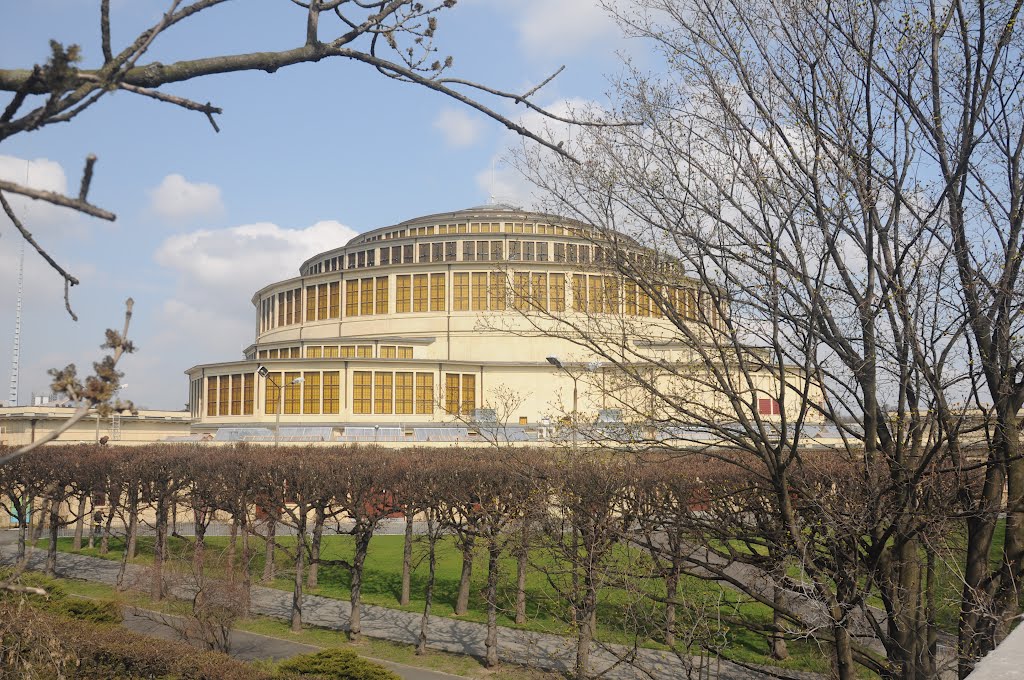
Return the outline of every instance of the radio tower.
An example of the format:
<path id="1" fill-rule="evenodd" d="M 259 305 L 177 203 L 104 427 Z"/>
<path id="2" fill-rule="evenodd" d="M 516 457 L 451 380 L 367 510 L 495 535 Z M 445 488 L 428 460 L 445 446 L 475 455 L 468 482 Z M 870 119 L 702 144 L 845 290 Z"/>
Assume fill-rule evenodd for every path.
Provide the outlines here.
<path id="1" fill-rule="evenodd" d="M 24 242 L 22 241 L 20 252 L 15 326 L 13 346 L 9 396 L 9 406 L 18 406 L 20 351 L 21 316 L 22 312 L 23 290 L 24 250 Z"/>

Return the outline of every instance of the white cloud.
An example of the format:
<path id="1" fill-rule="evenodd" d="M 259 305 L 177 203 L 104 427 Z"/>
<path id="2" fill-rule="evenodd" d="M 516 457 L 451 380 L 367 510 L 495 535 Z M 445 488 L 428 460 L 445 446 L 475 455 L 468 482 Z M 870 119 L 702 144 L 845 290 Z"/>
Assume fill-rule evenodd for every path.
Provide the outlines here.
<path id="1" fill-rule="evenodd" d="M 59 163 L 43 158 L 31 160 L 17 157 L 0 155 L 0 178 L 25 186 L 37 189 L 67 194 L 68 186 L 67 176 Z M 62 208 L 42 201 L 34 200 L 6 191 L 5 196 L 19 219 L 30 232 L 41 226 L 70 226 L 72 222 L 77 222 L 77 214 L 66 208 Z M 0 211 L 0 225 L 7 226 L 11 224 L 7 215 Z"/>
<path id="2" fill-rule="evenodd" d="M 211 218 L 223 215 L 225 211 L 219 186 L 208 183 L 192 183 L 180 174 L 168 174 L 156 188 L 150 190 L 150 209 L 164 220 L 179 223 L 199 218 Z"/>
<path id="3" fill-rule="evenodd" d="M 520 3 L 509 3 L 508 7 L 517 7 L 520 13 L 517 25 L 523 47 L 530 53 L 538 53 L 547 56 L 563 56 L 578 53 L 601 41 L 607 41 L 617 34 L 617 28 L 614 21 L 595 0 L 525 0 Z"/>
<path id="4" fill-rule="evenodd" d="M 446 108 L 440 112 L 432 125 L 441 132 L 447 144 L 452 147 L 461 148 L 471 146 L 479 140 L 484 130 L 483 122 L 463 109 Z"/>

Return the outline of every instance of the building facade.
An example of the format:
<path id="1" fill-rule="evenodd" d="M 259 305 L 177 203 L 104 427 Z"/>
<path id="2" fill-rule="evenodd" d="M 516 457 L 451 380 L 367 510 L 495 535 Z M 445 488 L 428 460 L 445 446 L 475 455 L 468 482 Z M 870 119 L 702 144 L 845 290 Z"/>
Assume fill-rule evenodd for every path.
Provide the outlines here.
<path id="1" fill-rule="evenodd" d="M 615 273 L 611 257 L 628 257 L 641 269 L 655 266 L 653 253 L 625 237 L 611 245 L 585 224 L 496 205 L 422 217 L 361 234 L 346 244 L 323 252 L 301 264 L 298 276 L 268 285 L 253 295 L 255 342 L 244 350 L 244 360 L 197 365 L 188 370 L 193 433 L 228 427 L 265 427 L 279 420 L 282 426 L 312 425 L 339 428 L 373 425 L 468 422 L 482 413 L 518 424 L 535 424 L 570 411 L 575 387 L 579 388 L 577 411 L 596 413 L 609 405 L 601 390 L 584 389 L 579 379 L 583 372 L 592 386 L 603 368 L 570 338 L 574 324 L 606 324 L 624 344 L 665 345 L 665 352 L 681 352 L 678 330 L 637 283 Z M 680 274 L 661 290 L 680 318 L 712 330 L 722 324 L 697 282 Z"/>

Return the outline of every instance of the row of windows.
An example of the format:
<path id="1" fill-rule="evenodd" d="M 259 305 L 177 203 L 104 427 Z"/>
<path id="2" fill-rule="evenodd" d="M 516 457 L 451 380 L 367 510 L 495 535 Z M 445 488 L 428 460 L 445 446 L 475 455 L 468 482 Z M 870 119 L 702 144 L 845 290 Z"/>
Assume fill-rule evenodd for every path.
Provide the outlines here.
<path id="1" fill-rule="evenodd" d="M 404 264 L 470 261 L 505 261 L 505 240 L 465 240 L 461 241 L 443 241 L 376 247 L 332 257 L 309 267 L 307 274 L 313 274 L 348 269 Z M 529 261 L 580 264 L 593 264 L 611 263 L 623 249 L 598 245 L 559 242 L 510 240 L 507 244 L 508 261 Z M 653 262 L 648 254 L 629 249 L 625 255 L 642 266 L 648 266 Z M 463 256 L 459 257 L 459 243 Z"/>
<path id="2" fill-rule="evenodd" d="M 367 243 L 377 241 L 409 237 L 454 234 L 495 233 L 525 233 L 529 234 L 587 236 L 587 231 L 577 227 L 539 223 L 491 221 L 492 222 L 470 222 L 430 225 L 400 229 L 379 233 L 365 239 Z"/>
<path id="3" fill-rule="evenodd" d="M 270 414 L 282 413 L 287 414 L 338 414 L 340 410 L 340 371 L 305 371 L 301 372 L 270 372 L 265 382 L 265 413 Z"/>
<path id="4" fill-rule="evenodd" d="M 305 358 L 374 358 L 374 345 L 306 345 L 305 350 Z M 302 347 L 292 347 L 258 350 L 256 359 L 275 359 L 302 358 Z M 380 345 L 378 349 L 378 358 L 413 359 L 413 348 L 409 346 Z"/>
<path id="5" fill-rule="evenodd" d="M 206 416 L 251 415 L 254 411 L 254 400 L 256 375 L 247 373 L 230 375 L 212 376 L 207 378 Z"/>
<path id="6" fill-rule="evenodd" d="M 353 376 L 352 409 L 353 414 L 403 415 L 414 414 L 434 414 L 434 373 L 415 372 L 354 371 Z"/>
<path id="7" fill-rule="evenodd" d="M 515 310 L 566 311 L 568 274 L 540 272 L 456 272 L 451 275 L 451 311 L 505 311 L 510 303 Z M 630 316 L 663 317 L 662 307 L 637 283 L 617 276 L 571 274 L 571 307 L 574 311 L 588 313 L 625 314 Z M 395 313 L 424 312 L 445 312 L 448 308 L 447 274 L 443 273 L 395 275 Z M 389 314 L 390 310 L 389 276 L 345 280 L 345 317 Z M 662 304 L 689 320 L 699 320 L 701 304 L 705 307 L 705 315 L 717 328 L 719 323 L 710 301 L 699 297 L 697 289 L 661 286 Z M 323 320 L 321 312 L 327 309 L 328 318 L 337 318 L 339 304 L 339 283 L 306 286 L 306 321 Z M 302 323 L 302 288 L 270 296 L 261 303 L 271 302 L 270 317 L 278 319 L 288 323 Z M 274 350 L 262 350 L 258 358 L 279 358 L 273 354 Z M 281 349 L 280 358 L 297 358 L 298 354 L 285 355 Z M 272 352 L 264 357 L 263 351 Z"/>

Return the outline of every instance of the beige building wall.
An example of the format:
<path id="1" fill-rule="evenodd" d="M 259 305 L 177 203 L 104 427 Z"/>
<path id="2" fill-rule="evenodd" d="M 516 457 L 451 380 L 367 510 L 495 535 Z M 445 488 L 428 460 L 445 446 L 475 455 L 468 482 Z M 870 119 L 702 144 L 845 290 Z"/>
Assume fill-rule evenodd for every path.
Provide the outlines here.
<path id="1" fill-rule="evenodd" d="M 60 435 L 57 441 L 63 443 L 92 443 L 105 436 L 112 443 L 137 443 L 161 441 L 168 437 L 190 434 L 191 418 L 185 411 L 140 410 L 137 415 L 125 414 L 112 417 L 99 417 L 95 414 L 90 414 Z M 65 423 L 75 412 L 74 408 L 43 406 L 0 407 L 0 444 L 10 446 L 21 446 L 41 438 Z"/>

